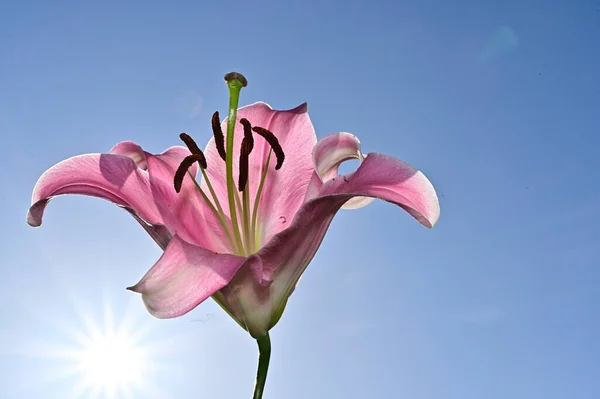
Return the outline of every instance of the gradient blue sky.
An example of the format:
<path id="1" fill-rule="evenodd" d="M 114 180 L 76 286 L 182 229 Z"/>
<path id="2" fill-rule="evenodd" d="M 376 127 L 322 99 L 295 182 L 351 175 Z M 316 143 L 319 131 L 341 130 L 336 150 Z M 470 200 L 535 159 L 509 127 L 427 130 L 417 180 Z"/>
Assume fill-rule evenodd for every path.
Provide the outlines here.
<path id="1" fill-rule="evenodd" d="M 190 2 L 142 1 L 119 2 L 15 1 L 0 4 L 0 185 L 0 216 L 3 223 L 0 304 L 0 399 L 90 398 L 90 394 L 75 395 L 82 380 L 68 354 L 79 347 L 76 337 L 124 322 L 152 352 L 152 367 L 144 370 L 146 385 L 133 398 L 250 398 L 256 363 L 255 342 L 210 301 L 179 320 L 155 320 L 146 313 L 139 298 L 123 288 L 136 282 L 160 255 L 160 250 L 127 213 L 102 200 L 66 196 L 51 202 L 41 229 L 27 227 L 25 216 L 34 182 L 47 167 L 74 154 L 108 151 L 117 141 L 134 140 L 153 153 L 178 143 L 178 134 L 185 130 L 204 143 L 210 136 L 210 114 L 226 110 L 227 92 L 221 76 L 234 69 L 245 74 L 251 83 L 242 93 L 242 104 L 263 100 L 282 110 L 306 101 L 319 137 L 338 131 L 352 131 L 362 140 L 364 151 L 381 151 L 405 160 L 424 171 L 437 188 L 443 213 L 435 229 L 426 230 L 393 205 L 376 202 L 367 208 L 339 213 L 321 248 L 292 297 L 280 324 L 272 331 L 273 355 L 265 399 L 338 398 L 477 399 L 596 399 L 600 397 L 599 286 L 600 159 L 600 4 L 590 1 L 315 1 L 269 1 Z"/>

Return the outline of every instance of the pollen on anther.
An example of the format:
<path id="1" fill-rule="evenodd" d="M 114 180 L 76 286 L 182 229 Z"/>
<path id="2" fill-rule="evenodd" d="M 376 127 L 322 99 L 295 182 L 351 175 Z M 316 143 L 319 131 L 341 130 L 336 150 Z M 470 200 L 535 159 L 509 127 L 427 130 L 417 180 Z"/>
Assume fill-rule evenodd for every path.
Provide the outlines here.
<path id="1" fill-rule="evenodd" d="M 247 146 L 249 147 L 248 151 L 248 155 L 252 150 L 254 145 L 254 141 L 252 131 L 252 127 L 250 122 L 245 118 L 241 118 L 239 122 L 243 125 L 244 131 L 244 138 L 247 142 Z"/>
<path id="2" fill-rule="evenodd" d="M 189 135 L 185 133 L 181 133 L 180 135 L 180 139 L 185 143 L 189 151 L 193 154 L 203 154 L 199 147 L 197 145 L 195 141 Z"/>
<path id="3" fill-rule="evenodd" d="M 219 154 L 223 161 L 226 161 L 226 155 L 224 139 L 224 135 L 222 130 L 220 120 L 219 113 L 217 110 L 213 115 L 211 121 L 213 133 L 215 141 L 215 144 Z"/>
<path id="4" fill-rule="evenodd" d="M 285 155 L 281 146 L 277 138 L 273 133 L 266 129 L 258 126 L 253 126 L 252 130 L 263 137 L 269 144 L 273 150 L 275 154 L 277 161 L 275 168 L 276 170 L 280 169 L 285 159 Z"/>
<path id="5" fill-rule="evenodd" d="M 206 161 L 203 154 L 193 154 L 188 156 L 183 159 L 176 172 L 174 178 L 174 188 L 178 194 L 181 190 L 182 185 L 186 174 L 188 170 L 195 162 L 199 162 L 202 167 L 202 164 L 206 165 Z"/>
<path id="6" fill-rule="evenodd" d="M 250 123 L 247 119 L 243 118 L 239 121 L 243 125 L 244 131 L 244 137 L 242 141 L 240 152 L 239 163 L 239 167 L 238 190 L 243 191 L 247 183 L 248 177 L 249 160 L 249 156 L 253 149 L 254 143 L 252 132 L 252 127 Z"/>

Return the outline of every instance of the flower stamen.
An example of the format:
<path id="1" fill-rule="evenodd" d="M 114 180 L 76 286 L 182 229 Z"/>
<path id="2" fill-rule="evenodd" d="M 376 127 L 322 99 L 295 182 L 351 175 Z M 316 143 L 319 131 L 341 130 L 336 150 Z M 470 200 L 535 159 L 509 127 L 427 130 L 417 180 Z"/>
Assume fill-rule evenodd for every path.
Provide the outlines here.
<path id="1" fill-rule="evenodd" d="M 248 183 L 249 177 L 249 158 L 254 146 L 254 140 L 252 132 L 252 127 L 250 123 L 247 119 L 243 118 L 239 121 L 243 125 L 244 131 L 244 137 L 241 145 L 239 163 L 239 171 L 238 190 L 242 191 L 243 199 L 243 207 L 242 211 L 243 225 L 244 243 L 248 252 L 251 252 L 251 248 L 253 247 L 253 233 L 250 224 L 251 220 L 250 209 L 250 200 L 249 196 L 250 186 Z"/>
<path id="2" fill-rule="evenodd" d="M 199 163 L 201 172 L 217 208 L 219 214 L 218 217 L 225 218 L 225 215 L 217 196 L 207 175 L 205 170 L 207 167 L 207 163 L 205 157 L 203 153 L 199 148 L 194 140 L 190 136 L 185 133 L 181 133 L 180 136 L 181 140 L 185 143 L 191 153 L 199 156 L 202 158 L 198 161 Z"/>
<path id="3" fill-rule="evenodd" d="M 185 143 L 188 149 L 191 153 L 195 155 L 199 155 L 201 157 L 199 161 L 198 161 L 201 167 L 205 169 L 207 168 L 207 164 L 206 159 L 203 153 L 197 145 L 195 141 L 189 135 L 185 133 L 181 133 L 180 135 L 180 139 Z"/>
<path id="4" fill-rule="evenodd" d="M 277 161 L 275 168 L 276 170 L 280 169 L 285 159 L 285 155 L 281 146 L 277 138 L 273 133 L 266 129 L 258 126 L 253 126 L 252 130 L 263 137 L 269 144 L 275 154 Z"/>
<path id="5" fill-rule="evenodd" d="M 274 150 L 270 149 L 267 158 L 266 162 L 263 167 L 259 184 L 256 194 L 252 215 L 251 228 L 252 233 L 253 231 L 253 244 L 255 251 L 259 251 L 260 237 L 260 233 L 257 229 L 257 221 L 258 209 L 260 197 L 262 193 L 263 188 L 270 162 L 271 156 Z"/>
<path id="6" fill-rule="evenodd" d="M 201 172 L 214 201 L 214 205 L 207 197 L 191 174 L 191 178 L 221 224 L 230 241 L 235 253 L 239 255 L 247 255 L 257 250 L 260 245 L 261 234 L 257 229 L 257 217 L 260 199 L 268 171 L 272 153 L 276 158 L 275 170 L 279 170 L 282 166 L 285 159 L 285 154 L 276 136 L 266 128 L 254 126 L 245 118 L 241 118 L 239 122 L 243 127 L 243 135 L 239 156 L 239 173 L 236 187 L 233 176 L 233 150 L 235 126 L 237 118 L 237 109 L 241 88 L 247 86 L 247 81 L 241 74 L 233 72 L 225 75 L 230 94 L 230 99 L 227 122 L 227 136 L 224 135 L 218 111 L 212 115 L 211 123 L 214 136 L 215 146 L 220 156 L 225 162 L 226 169 L 225 173 L 229 210 L 229 221 L 209 180 L 206 171 L 207 165 L 206 158 L 195 142 L 189 135 L 182 133 L 180 137 L 192 154 L 184 159 L 177 171 L 174 183 L 178 193 L 181 189 L 185 174 L 194 162 L 199 162 Z M 270 148 L 266 161 L 262 166 L 254 203 L 250 203 L 250 156 L 254 146 L 254 140 L 253 133 L 259 134 L 269 144 Z"/>
<path id="7" fill-rule="evenodd" d="M 223 230 L 226 234 L 232 246 L 235 244 L 225 221 L 227 219 L 206 172 L 207 164 L 206 158 L 193 139 L 187 133 L 181 133 L 180 138 L 185 143 L 192 155 L 187 156 L 182 162 L 176 172 L 174 180 L 175 189 L 179 194 L 186 172 L 187 172 L 205 201 L 217 218 Z M 215 204 L 213 205 L 199 185 L 194 177 L 188 170 L 194 162 L 198 162 L 200 166 L 200 170 Z"/>
<path id="8" fill-rule="evenodd" d="M 181 190 L 183 181 L 188 170 L 195 162 L 202 164 L 203 162 L 206 166 L 206 160 L 203 154 L 191 154 L 183 159 L 176 172 L 174 178 L 174 188 L 178 194 Z"/>
<path id="9" fill-rule="evenodd" d="M 213 133 L 214 138 L 216 147 L 220 156 L 223 161 L 226 161 L 226 157 L 224 136 L 223 132 L 221 128 L 221 124 L 218 110 L 217 112 L 216 110 L 212 117 L 211 121 Z"/>
<path id="10" fill-rule="evenodd" d="M 244 128 L 244 137 L 242 141 L 240 152 L 239 165 L 239 169 L 238 190 L 242 191 L 245 189 L 248 179 L 249 156 L 252 150 L 254 145 L 254 141 L 252 133 L 252 127 L 250 123 L 247 119 L 243 118 L 240 121 Z"/>

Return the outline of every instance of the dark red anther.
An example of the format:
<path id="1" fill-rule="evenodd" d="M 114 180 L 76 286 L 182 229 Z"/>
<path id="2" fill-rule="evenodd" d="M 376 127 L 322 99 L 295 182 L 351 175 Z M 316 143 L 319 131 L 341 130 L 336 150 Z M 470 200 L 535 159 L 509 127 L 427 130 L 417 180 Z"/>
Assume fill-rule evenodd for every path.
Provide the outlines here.
<path id="1" fill-rule="evenodd" d="M 226 153 L 225 149 L 224 136 L 223 132 L 221 128 L 221 124 L 218 111 L 216 111 L 213 115 L 211 120 L 213 133 L 215 141 L 215 144 L 219 154 L 223 161 L 226 161 Z"/>
<path id="2" fill-rule="evenodd" d="M 201 167 L 205 169 L 207 168 L 207 163 L 205 157 L 203 153 L 197 145 L 195 141 L 187 134 L 185 133 L 181 133 L 180 135 L 180 139 L 185 143 L 188 149 L 192 154 L 200 156 L 200 160 L 197 162 L 199 162 Z"/>
<path id="3" fill-rule="evenodd" d="M 252 131 L 252 127 L 250 123 L 247 119 L 243 118 L 239 121 L 243 125 L 244 131 L 244 137 L 242 141 L 240 152 L 239 165 L 239 169 L 238 190 L 243 191 L 247 183 L 248 177 L 249 160 L 249 156 L 253 149 L 254 141 Z"/>
<path id="4" fill-rule="evenodd" d="M 182 184 L 186 174 L 188 170 L 195 162 L 199 162 L 202 166 L 202 163 L 207 164 L 203 154 L 201 153 L 199 154 L 193 154 L 188 156 L 182 161 L 177 170 L 174 177 L 174 188 L 178 194 L 181 190 Z"/>
<path id="5" fill-rule="evenodd" d="M 258 126 L 253 126 L 252 130 L 263 137 L 269 144 L 273 150 L 275 154 L 277 159 L 277 163 L 275 167 L 276 170 L 280 169 L 282 165 L 285 158 L 285 155 L 281 146 L 277 138 L 273 133 L 266 129 Z"/>

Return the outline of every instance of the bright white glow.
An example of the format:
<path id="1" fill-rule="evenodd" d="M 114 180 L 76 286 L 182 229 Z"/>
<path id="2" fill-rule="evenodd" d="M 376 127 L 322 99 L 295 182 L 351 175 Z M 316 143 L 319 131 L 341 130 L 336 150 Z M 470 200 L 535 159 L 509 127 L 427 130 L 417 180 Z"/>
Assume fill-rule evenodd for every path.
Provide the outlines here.
<path id="1" fill-rule="evenodd" d="M 162 397 L 163 393 L 155 384 L 155 374 L 159 369 L 163 372 L 168 372 L 168 368 L 157 366 L 157 356 L 162 356 L 167 343 L 150 339 L 150 328 L 145 310 L 141 309 L 138 298 L 133 298 L 131 303 L 138 306 L 126 307 L 119 323 L 115 322 L 111 307 L 105 304 L 103 315 L 99 315 L 84 307 L 75 299 L 77 317 L 59 320 L 54 318 L 50 321 L 59 329 L 66 341 L 49 343 L 30 341 L 24 347 L 30 355 L 53 358 L 58 361 L 55 368 L 44 368 L 43 375 L 50 381 L 63 381 L 61 385 L 68 386 L 62 397 L 66 398 L 105 399 L 134 399 L 141 398 L 148 399 Z"/>
<path id="2" fill-rule="evenodd" d="M 140 387 L 143 383 L 143 376 L 148 373 L 149 354 L 136 342 L 128 331 L 122 329 L 118 331 L 102 331 L 97 330 L 89 332 L 87 337 L 82 337 L 84 342 L 77 354 L 77 368 L 82 378 L 79 389 L 92 392 L 108 398 L 120 398 L 131 394 L 134 389 Z"/>

